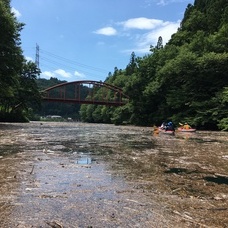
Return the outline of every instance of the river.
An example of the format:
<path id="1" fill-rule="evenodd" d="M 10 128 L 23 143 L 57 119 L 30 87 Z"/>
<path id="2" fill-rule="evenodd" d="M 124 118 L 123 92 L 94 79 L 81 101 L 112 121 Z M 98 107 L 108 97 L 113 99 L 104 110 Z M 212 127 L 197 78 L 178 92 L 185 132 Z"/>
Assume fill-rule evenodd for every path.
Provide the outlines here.
<path id="1" fill-rule="evenodd" d="M 28 123 L 0 123 L 0 211 L 1 215 L 0 220 L 1 227 L 122 227 L 226 227 L 228 208 L 228 132 L 198 132 L 189 134 L 177 133 L 173 136 L 165 135 L 153 135 L 152 127 L 117 126 L 106 124 L 89 124 L 77 122 L 32 122 Z"/>

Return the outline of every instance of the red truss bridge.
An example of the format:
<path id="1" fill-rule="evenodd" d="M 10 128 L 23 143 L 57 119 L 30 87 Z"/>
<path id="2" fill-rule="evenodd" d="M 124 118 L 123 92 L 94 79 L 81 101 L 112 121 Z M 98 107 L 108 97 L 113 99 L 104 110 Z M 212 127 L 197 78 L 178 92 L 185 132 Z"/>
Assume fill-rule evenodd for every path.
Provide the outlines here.
<path id="1" fill-rule="evenodd" d="M 129 102 L 129 97 L 123 93 L 122 89 L 116 86 L 106 83 L 99 81 L 95 81 L 86 80 L 82 81 L 77 81 L 60 84 L 54 86 L 46 89 L 42 93 L 42 99 L 46 101 L 53 102 L 77 103 L 82 104 L 94 104 L 101 105 L 116 106 L 120 106 L 124 105 Z"/>

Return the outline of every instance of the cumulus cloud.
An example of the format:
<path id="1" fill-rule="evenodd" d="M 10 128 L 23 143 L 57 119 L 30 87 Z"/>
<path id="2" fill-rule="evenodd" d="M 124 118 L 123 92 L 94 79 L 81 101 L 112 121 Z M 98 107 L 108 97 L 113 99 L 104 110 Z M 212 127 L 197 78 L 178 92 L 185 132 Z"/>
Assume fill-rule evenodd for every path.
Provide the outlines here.
<path id="1" fill-rule="evenodd" d="M 144 29 L 149 30 L 159 26 L 162 25 L 163 21 L 161 20 L 154 19 L 150 19 L 143 17 L 139 17 L 141 18 L 133 18 L 126 21 L 119 23 L 122 24 L 125 29 Z"/>
<path id="2" fill-rule="evenodd" d="M 54 78 L 65 79 L 67 78 L 68 79 L 72 77 L 72 74 L 62 69 L 58 69 L 54 71 L 45 71 L 41 73 L 41 78 L 51 79 L 49 78 L 53 77 Z"/>
<path id="3" fill-rule="evenodd" d="M 161 36 L 163 40 L 163 45 L 165 45 L 170 39 L 172 35 L 172 34 L 176 33 L 178 28 L 180 24 L 180 21 L 176 22 L 163 22 L 158 26 L 153 29 L 151 29 L 145 33 L 139 35 L 135 35 L 134 44 L 135 42 L 135 47 L 130 50 L 125 50 L 125 52 L 130 53 L 133 51 L 139 53 L 148 53 L 151 45 L 155 46 L 157 43 L 159 36 Z"/>
<path id="4" fill-rule="evenodd" d="M 25 58 L 27 61 L 31 61 L 34 62 L 33 58 L 28 56 L 25 56 Z"/>
<path id="5" fill-rule="evenodd" d="M 66 80 L 67 78 L 67 81 L 72 80 L 77 80 L 77 78 L 85 78 L 86 76 L 84 74 L 77 71 L 74 71 L 74 73 L 66 72 L 65 70 L 61 69 L 56 69 L 58 70 L 50 71 L 46 71 L 42 72 L 40 76 L 41 78 L 50 79 L 51 77 L 54 78 L 58 78 L 60 80 Z M 75 77 L 76 77 L 76 79 L 72 79 Z"/>
<path id="6" fill-rule="evenodd" d="M 173 22 L 171 21 L 166 21 L 158 19 L 142 17 L 136 18 L 131 18 L 125 21 L 114 23 L 118 31 L 112 27 L 105 27 L 96 31 L 95 34 L 109 35 L 109 36 L 113 35 L 117 35 L 125 39 L 129 39 L 129 44 L 132 44 L 132 48 L 123 50 L 121 51 L 129 54 L 133 52 L 133 51 L 137 53 L 143 54 L 148 53 L 151 45 L 155 46 L 157 43 L 159 37 L 161 36 L 163 40 L 163 46 L 171 39 L 172 34 L 176 33 L 180 25 L 180 21 Z M 163 4 L 170 3 L 176 1 L 187 1 L 185 0 L 160 0 L 156 3 Z"/>
<path id="7" fill-rule="evenodd" d="M 13 12 L 14 14 L 17 18 L 21 17 L 21 13 L 16 9 L 13 7 L 11 9 L 12 14 Z"/>
<path id="8" fill-rule="evenodd" d="M 56 73 L 58 77 L 59 76 L 65 78 L 71 78 L 72 76 L 72 74 L 68 72 L 64 71 L 66 70 L 60 69 L 58 69 L 54 71 L 55 75 Z"/>
<path id="9" fill-rule="evenodd" d="M 109 36 L 112 36 L 117 34 L 116 28 L 115 30 L 113 27 L 105 27 L 100 29 L 99 29 L 94 32 L 97 34 Z"/>
<path id="10" fill-rule="evenodd" d="M 187 1 L 189 0 L 156 0 L 157 4 L 158 5 L 162 5 L 163 6 L 173 3 L 174 3 L 189 2 Z"/>
<path id="11" fill-rule="evenodd" d="M 52 77 L 56 77 L 54 73 L 49 71 L 45 71 L 43 72 L 42 72 L 40 76 L 41 78 L 50 79 Z"/>
<path id="12" fill-rule="evenodd" d="M 81 78 L 85 78 L 85 75 L 84 74 L 77 71 L 75 71 L 74 74 L 75 76 Z"/>
<path id="13" fill-rule="evenodd" d="M 168 42 L 171 37 L 171 35 L 175 33 L 177 31 L 179 24 L 180 23 L 173 23 L 169 22 L 171 23 L 167 23 L 160 27 L 145 34 L 141 37 L 142 41 L 143 39 L 145 43 L 148 43 L 152 41 L 152 43 L 157 43 L 158 37 L 161 36 L 163 38 L 163 42 L 164 44 Z"/>

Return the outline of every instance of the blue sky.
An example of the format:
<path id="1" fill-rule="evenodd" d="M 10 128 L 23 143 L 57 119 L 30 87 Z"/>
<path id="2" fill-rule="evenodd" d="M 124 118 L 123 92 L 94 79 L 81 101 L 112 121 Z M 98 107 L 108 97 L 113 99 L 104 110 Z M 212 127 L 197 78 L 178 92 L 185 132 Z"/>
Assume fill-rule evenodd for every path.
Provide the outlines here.
<path id="1" fill-rule="evenodd" d="M 42 72 L 40 78 L 46 78 L 55 77 L 61 80 L 71 81 L 84 80 L 91 80 L 104 81 L 109 72 L 113 73 L 115 66 L 119 69 L 125 69 L 130 60 L 131 53 L 135 52 L 136 56 L 143 56 L 149 53 L 149 49 L 150 45 L 156 45 L 159 36 L 162 36 L 164 44 L 170 39 L 171 35 L 177 31 L 184 14 L 186 8 L 189 3 L 193 4 L 195 0 L 28 0 L 12 0 L 11 3 L 12 10 L 20 21 L 26 24 L 21 33 L 22 48 L 27 59 L 35 61 L 36 51 L 36 45 L 39 45 L 39 66 Z"/>

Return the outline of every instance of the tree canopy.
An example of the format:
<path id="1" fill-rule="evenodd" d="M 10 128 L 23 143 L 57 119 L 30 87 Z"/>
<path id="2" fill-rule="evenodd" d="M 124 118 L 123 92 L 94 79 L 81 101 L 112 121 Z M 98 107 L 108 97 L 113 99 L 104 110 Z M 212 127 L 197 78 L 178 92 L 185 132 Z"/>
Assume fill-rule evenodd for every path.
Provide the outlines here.
<path id="1" fill-rule="evenodd" d="M 173 34 L 168 43 L 164 45 L 162 37 L 158 37 L 157 45 L 148 47 L 151 52 L 142 57 L 138 57 L 132 51 L 129 62 L 125 69 L 114 68 L 114 72 L 109 74 L 105 82 L 121 87 L 131 100 L 127 105 L 119 107 L 110 107 L 95 105 L 78 105 L 73 107 L 61 105 L 45 107 L 43 104 L 43 114 L 52 111 L 56 114 L 63 114 L 62 110 L 71 110 L 70 114 L 75 113 L 75 117 L 79 118 L 79 113 L 82 121 L 121 124 L 130 124 L 151 126 L 160 124 L 166 120 L 171 120 L 175 123 L 186 122 L 200 129 L 215 129 L 228 130 L 228 4 L 227 0 L 195 0 L 194 5 L 189 4 L 186 8 L 184 15 L 177 32 Z M 40 108 L 41 98 L 38 88 L 43 89 L 60 82 L 54 78 L 48 81 L 37 79 L 40 72 L 35 63 L 26 60 L 21 49 L 20 33 L 25 25 L 19 22 L 11 11 L 10 0 L 0 0 L 0 87 L 1 91 L 0 100 L 0 121 L 23 121 L 31 117 L 31 113 Z M 102 88 L 97 90 L 95 95 L 99 96 L 102 92 Z"/>
<path id="2" fill-rule="evenodd" d="M 159 124 L 166 120 L 171 120 L 177 124 L 180 122 L 185 121 L 196 127 L 204 129 L 228 129 L 228 104 L 227 100 L 228 84 L 228 4 L 227 0 L 196 0 L 194 5 L 189 4 L 186 9 L 183 19 L 178 30 L 171 38 L 167 44 L 163 46 L 162 37 L 158 37 L 158 44 L 154 47 L 151 45 L 150 49 L 151 53 L 143 57 L 138 57 L 132 52 L 129 63 L 124 70 L 119 70 L 115 67 L 115 72 L 106 79 L 106 82 L 122 87 L 125 93 L 130 96 L 130 103 L 123 107 L 111 108 L 95 106 L 91 107 L 82 106 L 82 120 L 96 122 L 109 122 L 117 124 L 128 123 L 142 125 L 148 125 Z M 86 113 L 91 117 L 89 119 Z M 94 118 L 97 116 L 101 118 Z"/>
<path id="3" fill-rule="evenodd" d="M 28 113 L 31 103 L 35 106 L 39 107 L 40 99 L 40 95 L 38 91 L 37 86 L 35 82 L 37 76 L 40 72 L 36 65 L 32 62 L 25 61 L 21 47 L 20 33 L 23 28 L 24 24 L 17 21 L 17 19 L 11 11 L 10 2 L 9 0 L 0 0 L 0 88 L 1 92 L 0 99 L 0 121 L 26 121 L 26 113 Z"/>

